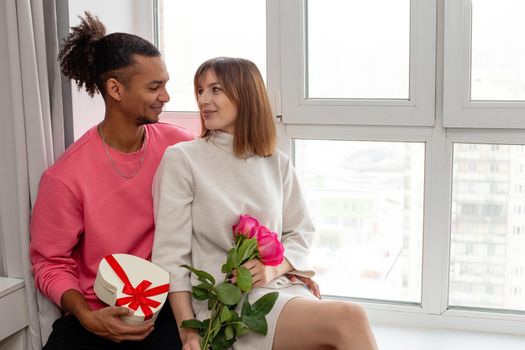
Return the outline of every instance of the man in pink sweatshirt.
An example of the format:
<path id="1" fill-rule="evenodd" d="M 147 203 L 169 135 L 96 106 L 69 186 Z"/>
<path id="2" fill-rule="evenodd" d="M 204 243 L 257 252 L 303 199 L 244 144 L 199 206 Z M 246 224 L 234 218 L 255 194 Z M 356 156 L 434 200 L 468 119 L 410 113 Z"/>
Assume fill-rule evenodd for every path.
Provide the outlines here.
<path id="1" fill-rule="evenodd" d="M 91 96 L 98 91 L 104 99 L 106 108 L 104 120 L 81 136 L 42 176 L 37 199 L 31 219 L 31 246 L 30 251 L 37 288 L 65 311 L 65 316 L 56 321 L 45 349 L 181 349 L 175 321 L 168 304 L 163 308 L 154 326 L 152 321 L 137 326 L 125 325 L 118 316 L 129 313 L 128 308 L 103 305 L 94 293 L 93 287 L 99 262 L 107 255 L 117 253 L 128 253 L 150 260 L 154 230 L 151 186 L 154 174 L 166 147 L 177 142 L 191 140 L 193 136 L 184 129 L 157 122 L 164 104 L 170 100 L 165 86 L 169 76 L 157 48 L 142 38 L 126 33 L 105 34 L 104 24 L 87 12 L 80 25 L 72 29 L 59 56 L 63 73 L 75 81 L 79 88 L 84 87 Z"/>

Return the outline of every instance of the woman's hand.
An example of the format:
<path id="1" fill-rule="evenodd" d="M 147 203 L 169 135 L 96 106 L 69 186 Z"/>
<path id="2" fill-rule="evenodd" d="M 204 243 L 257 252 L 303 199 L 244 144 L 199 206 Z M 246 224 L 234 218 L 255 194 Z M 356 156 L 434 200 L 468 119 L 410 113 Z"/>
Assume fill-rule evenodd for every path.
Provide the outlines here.
<path id="1" fill-rule="evenodd" d="M 263 264 L 260 260 L 256 259 L 251 259 L 242 266 L 249 270 L 252 276 L 253 288 L 264 286 L 279 276 L 278 269 L 276 266 L 268 266 Z M 234 282 L 236 277 L 236 273 L 234 270 L 234 276 L 232 280 Z"/>
<path id="2" fill-rule="evenodd" d="M 182 345 L 183 345 L 182 350 L 200 350 L 200 337 L 198 333 L 195 329 L 191 329 L 183 328 L 184 329 L 179 329 Z"/>
<path id="3" fill-rule="evenodd" d="M 292 282 L 297 282 L 295 281 L 299 280 L 307 285 L 313 294 L 319 299 L 321 299 L 321 296 L 319 287 L 317 283 L 312 279 L 307 277 L 291 274 L 286 274 L 287 278 Z"/>
<path id="4" fill-rule="evenodd" d="M 191 296 L 190 292 L 183 291 L 185 292 L 174 292 L 168 294 L 168 299 L 179 328 L 179 335 L 183 346 L 182 350 L 200 350 L 200 338 L 197 330 L 189 328 L 182 328 L 182 321 L 195 318 L 191 302 Z"/>

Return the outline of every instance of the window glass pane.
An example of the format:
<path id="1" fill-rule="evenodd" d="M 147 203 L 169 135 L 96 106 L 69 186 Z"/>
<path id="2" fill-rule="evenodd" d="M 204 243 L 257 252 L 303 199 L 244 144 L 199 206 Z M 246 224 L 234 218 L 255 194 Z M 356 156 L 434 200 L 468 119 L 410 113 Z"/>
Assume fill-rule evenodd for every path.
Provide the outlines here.
<path id="1" fill-rule="evenodd" d="M 525 22 L 523 18 L 525 11 L 525 0 L 472 0 L 472 37 L 471 100 L 525 100 Z"/>
<path id="2" fill-rule="evenodd" d="M 307 8 L 307 98 L 353 98 L 376 99 L 409 99 L 410 0 L 379 0 L 373 1 L 351 0 L 333 0 L 328 2 L 321 0 L 308 0 Z"/>
<path id="3" fill-rule="evenodd" d="M 454 145 L 452 203 L 450 280 L 449 305 L 456 306 L 525 310 L 525 260 L 522 255 L 525 248 L 525 148 L 521 145 L 458 144 Z"/>
<path id="4" fill-rule="evenodd" d="M 313 243 L 310 258 L 317 272 L 316 278 L 321 286 L 323 294 L 332 295 L 419 303 L 421 299 L 423 196 L 424 164 L 424 144 L 404 142 L 370 142 L 307 140 L 295 140 L 295 164 L 307 202 L 318 230 Z"/>
<path id="5" fill-rule="evenodd" d="M 266 74 L 266 0 L 232 0 L 222 1 L 204 0 L 196 1 L 172 0 L 164 1 L 160 0 L 158 12 L 159 24 L 159 46 L 163 53 L 170 76 L 169 89 L 171 100 L 165 108 L 169 111 L 197 111 L 193 90 L 193 77 L 196 70 L 201 63 L 208 59 L 219 56 L 241 57 L 253 61 L 258 67 L 264 78 Z"/>

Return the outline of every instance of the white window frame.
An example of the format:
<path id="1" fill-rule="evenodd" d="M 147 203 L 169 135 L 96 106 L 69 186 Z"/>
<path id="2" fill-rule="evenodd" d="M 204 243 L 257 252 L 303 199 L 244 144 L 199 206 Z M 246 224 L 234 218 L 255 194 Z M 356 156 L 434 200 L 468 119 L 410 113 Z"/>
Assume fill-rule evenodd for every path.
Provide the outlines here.
<path id="1" fill-rule="evenodd" d="M 281 10 L 282 48 L 282 119 L 285 124 L 319 124 L 321 115 L 323 124 L 384 125 L 396 125 L 429 126 L 434 125 L 435 105 L 435 40 L 436 0 L 410 0 L 411 19 L 410 34 L 409 100 L 369 99 L 331 99 L 307 98 L 305 76 L 306 49 L 305 45 L 306 0 L 290 0 L 280 2 Z"/>
<path id="2" fill-rule="evenodd" d="M 453 146 L 455 142 L 507 144 L 525 144 L 525 134 L 518 130 L 447 129 L 443 127 L 443 116 L 444 60 L 443 56 L 444 28 L 444 5 L 446 0 L 436 0 L 435 4 L 436 12 L 425 9 L 434 14 L 434 19 L 427 19 L 428 23 L 436 23 L 437 33 L 418 51 L 430 49 L 435 58 L 426 60 L 435 66 L 427 69 L 437 73 L 430 86 L 426 86 L 436 97 L 428 115 L 436 116 L 436 123 L 423 123 L 418 119 L 398 118 L 398 124 L 392 122 L 392 113 L 381 116 L 376 105 L 360 105 L 356 108 L 352 103 L 342 106 L 322 105 L 299 105 L 297 96 L 302 92 L 304 97 L 304 79 L 300 80 L 298 75 L 305 70 L 296 69 L 293 76 L 287 73 L 294 66 L 293 61 L 299 59 L 302 63 L 305 57 L 295 58 L 281 52 L 282 92 L 282 106 L 282 119 L 280 144 L 288 147 L 288 153 L 293 155 L 293 139 L 315 139 L 361 141 L 400 141 L 425 143 L 425 163 L 422 278 L 421 303 L 411 303 L 340 297 L 335 299 L 354 300 L 365 307 L 372 322 L 378 324 L 391 324 L 407 326 L 437 327 L 461 330 L 494 332 L 525 335 L 525 312 L 457 307 L 448 306 L 449 267 L 451 235 L 452 176 Z M 298 9 L 301 0 L 294 0 L 295 8 L 288 1 L 281 3 L 281 28 L 290 28 L 289 15 Z M 288 50 L 293 42 L 287 41 L 293 35 L 283 31 L 281 50 Z M 290 110 L 307 116 L 308 120 L 290 117 Z M 291 28 L 296 38 L 301 36 L 298 21 Z M 353 113 L 360 113 L 360 117 L 366 114 L 366 123 L 354 119 Z M 420 9 L 424 2 L 429 6 L 425 0 L 417 0 Z M 297 93 L 286 93 L 294 87 Z M 412 0 L 411 9 L 416 4 Z M 350 122 L 355 125 L 343 125 Z"/>
<path id="3" fill-rule="evenodd" d="M 365 300 L 361 298 L 329 297 L 338 300 L 352 300 L 366 307 L 371 322 L 378 324 L 394 324 L 400 326 L 434 327 L 473 331 L 493 332 L 525 335 L 525 313 L 508 310 L 486 310 L 464 307 L 452 307 L 448 305 L 449 279 L 451 207 L 452 197 L 452 159 L 454 143 L 525 144 L 525 134 L 517 130 L 504 131 L 500 130 L 444 130 L 444 128 L 371 126 L 299 125 L 285 125 L 285 143 L 293 145 L 293 139 L 309 139 L 365 141 L 425 142 L 425 162 L 423 238 L 421 303 L 400 302 L 375 300 Z"/>
<path id="4" fill-rule="evenodd" d="M 461 329 L 477 331 L 485 331 L 507 333 L 525 335 L 525 311 L 503 310 L 462 307 L 448 305 L 448 289 L 442 296 L 444 310 L 441 315 L 445 326 Z M 446 132 L 447 153 L 450 167 L 445 170 L 449 174 L 448 197 L 447 202 L 444 204 L 447 208 L 446 232 L 447 237 L 442 238 L 447 241 L 447 247 L 450 247 L 451 233 L 450 235 L 451 219 L 450 215 L 451 209 L 452 195 L 451 191 L 452 171 L 452 156 L 454 143 L 502 144 L 509 145 L 525 145 L 525 135 L 523 131 L 517 130 L 485 129 L 487 130 L 470 128 L 471 129 L 447 129 Z M 449 262 L 450 258 L 448 253 L 443 272 L 446 277 L 443 282 L 448 284 Z M 469 323 L 465 322 L 465 318 L 469 318 Z"/>
<path id="5" fill-rule="evenodd" d="M 525 128 L 525 102 L 515 101 L 510 102 L 498 101 L 470 101 L 471 81 L 471 47 L 472 11 L 471 0 L 445 0 L 445 26 L 444 57 L 444 127 L 473 128 Z"/>
<path id="6" fill-rule="evenodd" d="M 448 301 L 451 208 L 452 194 L 452 151 L 454 142 L 508 144 L 525 144 L 525 134 L 519 130 L 482 130 L 470 128 L 448 129 L 443 127 L 444 101 L 444 71 L 446 67 L 443 56 L 445 0 L 411 0 L 412 18 L 419 30 L 416 41 L 411 41 L 411 62 L 415 62 L 413 57 L 418 51 L 420 63 L 411 67 L 411 79 L 422 73 L 421 80 L 410 86 L 418 91 L 416 107 L 407 103 L 403 106 L 393 104 L 389 101 L 377 101 L 340 100 L 337 104 L 325 101 L 308 101 L 304 99 L 304 79 L 299 79 L 304 69 L 294 62 L 304 62 L 304 48 L 300 47 L 304 14 L 304 0 L 267 0 L 267 82 L 270 99 L 276 116 L 283 116 L 276 119 L 279 147 L 292 156 L 293 139 L 324 139 L 328 140 L 425 142 L 425 160 L 422 281 L 421 292 L 421 303 L 414 303 L 346 298 L 342 297 L 333 299 L 353 300 L 366 307 L 370 320 L 375 324 L 393 324 L 411 327 L 416 326 L 518 334 L 525 335 L 525 313 L 521 312 L 489 310 L 485 311 L 465 308 L 449 308 Z M 198 118 L 198 113 L 164 112 L 164 117 L 177 123 L 177 118 Z M 412 25 L 411 36 L 416 33 Z"/>
<path id="7" fill-rule="evenodd" d="M 281 109 L 281 101 L 280 88 L 281 84 L 280 80 L 281 64 L 280 54 L 281 50 L 280 45 L 281 36 L 280 21 L 280 0 L 266 0 L 266 25 L 267 29 L 266 36 L 266 55 L 267 65 L 266 80 L 268 93 L 273 111 L 276 118 L 276 123 L 280 123 Z M 199 112 L 195 111 L 163 111 L 161 117 L 161 121 L 175 124 L 184 120 L 193 122 L 193 124 L 200 123 L 199 119 L 200 117 Z M 152 29 L 155 36 L 154 42 L 158 45 L 158 18 L 156 13 L 158 6 L 158 0 L 152 1 L 152 15 L 154 19 L 152 22 L 156 28 Z"/>

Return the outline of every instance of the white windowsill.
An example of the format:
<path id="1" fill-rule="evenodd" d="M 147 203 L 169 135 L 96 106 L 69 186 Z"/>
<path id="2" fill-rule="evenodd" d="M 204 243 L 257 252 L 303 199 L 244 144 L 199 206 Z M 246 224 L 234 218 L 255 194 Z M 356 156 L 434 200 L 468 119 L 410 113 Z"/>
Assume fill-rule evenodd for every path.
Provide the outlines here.
<path id="1" fill-rule="evenodd" d="M 466 350 L 470 349 L 481 350 L 492 350 L 496 349 L 507 350 L 521 350 L 525 349 L 525 336 L 506 335 L 489 333 L 426 328 L 383 325 L 371 325 L 380 350 Z"/>
<path id="2" fill-rule="evenodd" d="M 0 299 L 12 292 L 24 287 L 24 281 L 20 279 L 9 278 L 5 277 L 0 277 Z"/>
<path id="3" fill-rule="evenodd" d="M 29 323 L 25 291 L 24 280 L 18 279 L 0 277 L 0 341 L 12 335 L 26 327 Z"/>

